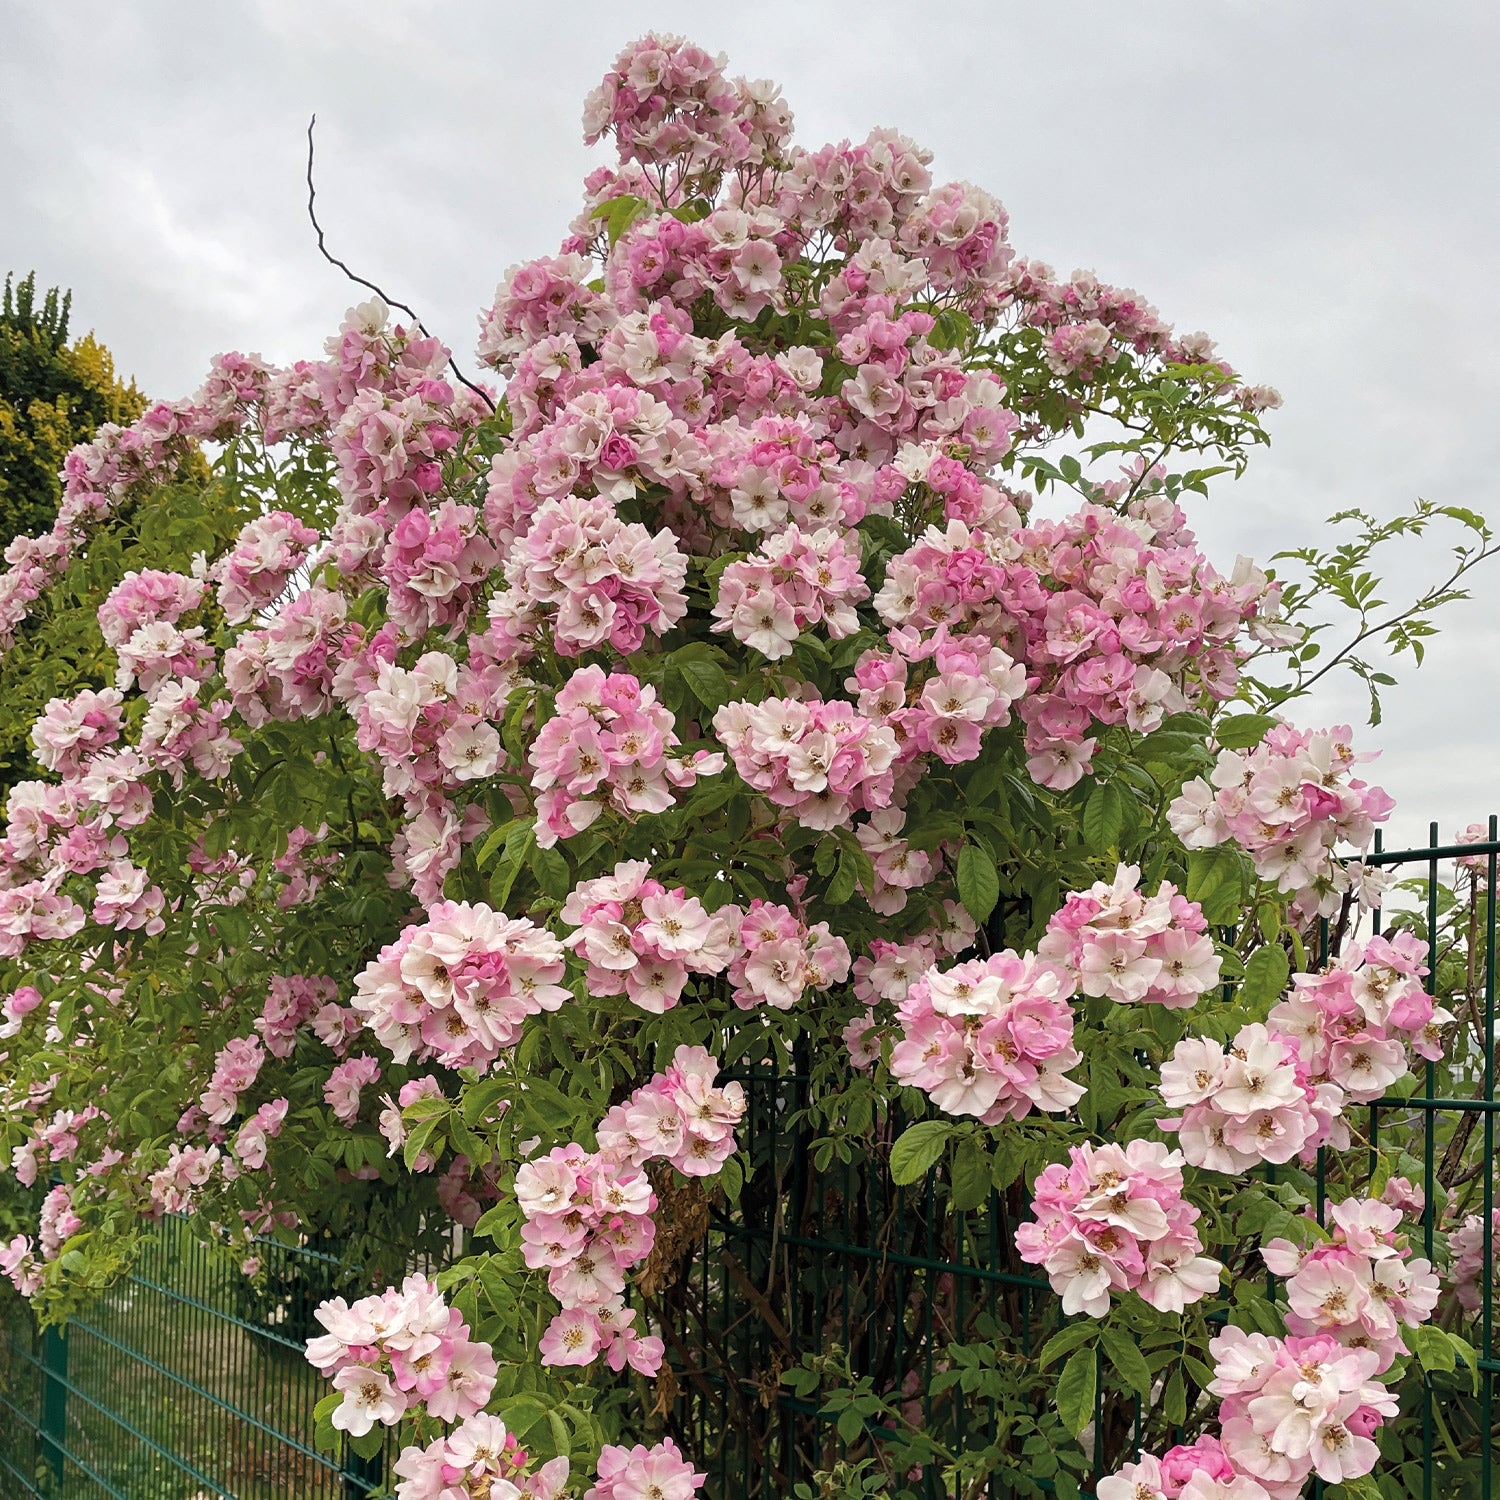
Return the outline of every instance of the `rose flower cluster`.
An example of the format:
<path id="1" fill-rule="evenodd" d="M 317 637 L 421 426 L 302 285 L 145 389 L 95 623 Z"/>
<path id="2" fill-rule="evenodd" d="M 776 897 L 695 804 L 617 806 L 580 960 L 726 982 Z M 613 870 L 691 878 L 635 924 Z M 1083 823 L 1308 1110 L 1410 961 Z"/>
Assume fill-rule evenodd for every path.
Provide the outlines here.
<path id="1" fill-rule="evenodd" d="M 738 908 L 730 906 L 708 914 L 698 898 L 687 895 L 683 886 L 670 889 L 651 877 L 646 860 L 618 863 L 611 874 L 577 884 L 564 903 L 559 916 L 577 930 L 564 943 L 587 960 L 586 976 L 591 995 L 623 994 L 641 1009 L 660 1014 L 676 1005 L 691 974 L 714 975 L 724 971 L 737 951 Z"/>
<path id="2" fill-rule="evenodd" d="M 556 712 L 534 738 L 529 754 L 537 812 L 536 837 L 539 847 L 550 847 L 590 826 L 604 810 L 605 802 L 627 816 L 661 812 L 672 805 L 675 789 L 693 786 L 699 776 L 718 773 L 724 766 L 723 755 L 701 752 L 686 758 L 669 753 L 679 745 L 673 714 L 657 701 L 655 690 L 627 673 L 606 673 L 592 665 L 574 672 L 556 697 Z"/>
<path id="3" fill-rule="evenodd" d="M 1409 1050 L 1432 1062 L 1442 1058 L 1441 1029 L 1455 1020 L 1424 988 L 1426 945 L 1412 933 L 1401 931 L 1388 938 L 1378 935 L 1347 945 L 1324 972 L 1293 976 L 1293 993 L 1270 1011 L 1269 1025 L 1295 1039 L 1313 1082 L 1331 1082 L 1357 1103 L 1377 1099 L 1410 1069 Z"/>
<path id="4" fill-rule="evenodd" d="M 661 1340 L 634 1327 L 635 1310 L 624 1304 L 625 1272 L 646 1258 L 654 1242 L 657 1198 L 644 1166 L 660 1158 L 686 1176 L 712 1176 L 736 1150 L 735 1129 L 747 1105 L 739 1083 L 717 1084 L 718 1063 L 702 1047 L 678 1047 L 671 1066 L 609 1111 L 597 1126 L 598 1151 L 569 1144 L 522 1165 L 516 1173 L 516 1199 L 526 1219 L 521 1238 L 527 1266 L 548 1269 L 548 1288 L 562 1305 L 538 1346 L 544 1364 L 588 1365 L 604 1352 L 612 1370 L 632 1367 L 654 1376 L 664 1354 Z"/>
<path id="5" fill-rule="evenodd" d="M 1439 1284 L 1429 1260 L 1413 1257 L 1402 1232 L 1402 1212 L 1378 1200 L 1351 1198 L 1331 1207 L 1332 1231 L 1330 1239 L 1304 1251 L 1282 1237 L 1264 1243 L 1261 1254 L 1269 1271 L 1286 1279 L 1287 1327 L 1290 1333 L 1306 1337 L 1326 1332 L 1346 1345 L 1374 1350 L 1381 1357 L 1375 1373 L 1385 1372 L 1396 1356 L 1408 1352 L 1400 1330 L 1427 1322 L 1438 1302 Z"/>
<path id="6" fill-rule="evenodd" d="M 722 908 L 738 918 L 736 955 L 728 971 L 734 1003 L 743 1010 L 765 1005 L 781 1010 L 791 1010 L 809 990 L 825 991 L 849 978 L 851 953 L 843 939 L 833 934 L 826 921 L 809 927 L 786 906 L 755 898 L 741 915 L 737 908 Z"/>
<path id="7" fill-rule="evenodd" d="M 1205 1255 L 1195 1226 L 1200 1212 L 1183 1197 L 1182 1156 L 1159 1143 L 1133 1139 L 1125 1148 L 1115 1145 L 1069 1147 L 1070 1164 L 1052 1163 L 1036 1180 L 1032 1207 L 1037 1221 L 1020 1226 L 1016 1237 L 1022 1260 L 1044 1267 L 1054 1290 L 1060 1292 L 1065 1315 L 1107 1316 L 1112 1291 L 1134 1291 L 1161 1311 L 1177 1312 L 1218 1288 L 1222 1265 Z"/>
<path id="8" fill-rule="evenodd" d="M 897 1007 L 901 1034 L 891 1053 L 891 1073 L 901 1084 L 922 1089 L 948 1114 L 976 1117 L 986 1125 L 1024 1117 L 1033 1107 L 1054 1112 L 1070 1109 L 1085 1091 L 1065 1074 L 1083 1059 L 1072 1043 L 1073 1015 L 1067 1001 L 1074 987 L 1066 971 L 1033 955 L 1022 956 L 1008 950 L 985 959 L 972 960 L 945 971 L 930 967 Z"/>
<path id="9" fill-rule="evenodd" d="M 374 1424 L 395 1425 L 409 1409 L 420 1407 L 446 1422 L 469 1418 L 482 1411 L 493 1389 L 497 1367 L 488 1345 L 471 1341 L 468 1327 L 459 1313 L 448 1307 L 434 1282 L 413 1273 L 400 1287 L 349 1304 L 339 1297 L 320 1304 L 314 1314 L 328 1332 L 308 1342 L 305 1356 L 344 1396 L 331 1418 L 335 1427 L 356 1437 L 370 1431 Z"/>
<path id="10" fill-rule="evenodd" d="M 1282 724 L 1272 728 L 1261 745 L 1250 751 L 1222 750 L 1210 778 L 1190 781 L 1168 810 L 1169 825 L 1189 849 L 1211 847 L 1232 841 L 1252 857 L 1257 874 L 1293 897 L 1294 908 L 1306 914 L 1332 915 L 1356 876 L 1333 853 L 1341 841 L 1363 851 L 1372 842 L 1376 824 L 1387 819 L 1395 803 L 1381 790 L 1352 775 L 1355 765 L 1374 756 L 1354 753 L 1347 725 L 1313 733 Z"/>
<path id="11" fill-rule="evenodd" d="M 1105 997 L 1119 1003 L 1156 1003 L 1171 1009 L 1191 1007 L 1201 995 L 1219 983 L 1220 963 L 1199 904 L 1187 900 L 1168 882 L 1163 882 L 1153 898 L 1139 892 L 1140 867 L 1120 865 L 1112 884 L 1096 883 L 1088 892 L 1071 893 L 1050 921 L 1037 954 L 1067 967 L 1082 994 Z"/>
<path id="12" fill-rule="evenodd" d="M 1264 1162 L 1285 1163 L 1297 1157 L 1310 1158 L 1317 1147 L 1330 1142 L 1342 1149 L 1347 1143 L 1347 1128 L 1342 1119 L 1344 1093 L 1335 1083 L 1313 1083 L 1293 1038 L 1256 1022 L 1241 1028 L 1227 1048 L 1207 1038 L 1188 1038 L 1179 1043 L 1161 1070 L 1160 1094 L 1167 1107 L 1183 1111 L 1179 1117 L 1157 1121 L 1163 1129 L 1175 1132 L 1186 1162 L 1236 1176 Z"/>
<path id="13" fill-rule="evenodd" d="M 1236 1469 L 1257 1480 L 1271 1500 L 1298 1500 L 1313 1472 L 1328 1484 L 1370 1472 L 1379 1455 L 1372 1435 L 1385 1419 L 1397 1414 L 1398 1401 L 1377 1378 L 1382 1356 L 1372 1348 L 1350 1347 L 1328 1334 L 1274 1338 L 1228 1326 L 1210 1342 L 1216 1376 L 1208 1390 L 1221 1399 L 1219 1415 L 1224 1450 Z"/>
<path id="14" fill-rule="evenodd" d="M 528 920 L 507 918 L 483 903 L 447 902 L 432 906 L 425 921 L 405 927 L 397 941 L 382 948 L 379 957 L 359 974 L 352 1005 L 396 1062 L 434 1059 L 449 1067 L 472 1066 L 484 1071 L 516 1041 L 525 1017 L 560 1008 L 570 993 L 558 983 L 565 971 L 565 952 L 557 938 Z"/>
<path id="15" fill-rule="evenodd" d="M 843 825 L 859 810 L 873 811 L 891 804 L 897 746 L 893 732 L 859 715 L 847 702 L 769 698 L 759 703 L 735 702 L 722 707 L 715 716 L 714 729 L 742 779 L 806 827 L 825 831 Z"/>

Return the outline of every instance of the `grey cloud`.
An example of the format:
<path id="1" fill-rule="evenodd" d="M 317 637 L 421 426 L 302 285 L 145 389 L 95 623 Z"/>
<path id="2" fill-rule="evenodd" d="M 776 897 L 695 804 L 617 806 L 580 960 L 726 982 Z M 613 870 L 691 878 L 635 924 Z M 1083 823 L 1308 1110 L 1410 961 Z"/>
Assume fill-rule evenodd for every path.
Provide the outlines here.
<path id="1" fill-rule="evenodd" d="M 579 141 L 580 102 L 620 44 L 653 25 L 728 51 L 734 71 L 781 80 L 805 142 L 862 136 L 872 124 L 895 125 L 932 147 L 940 174 L 978 181 L 1006 201 L 1020 250 L 1135 287 L 1181 327 L 1207 329 L 1242 370 L 1283 389 L 1272 448 L 1193 516 L 1212 556 L 1260 555 L 1320 538 L 1324 514 L 1355 503 L 1385 515 L 1416 496 L 1495 510 L 1500 304 L 1490 293 L 1500 156 L 1493 80 L 1500 62 L 1500 13 L 1485 3 L 1138 0 L 1134 3 L 789 4 L 731 8 L 695 0 L 532 7 L 472 0 L 263 0 L 231 7 L 167 0 L 0 2 L 0 263 L 74 288 L 78 313 L 152 393 L 191 391 L 215 349 L 245 347 L 282 361 L 315 353 L 356 293 L 316 258 L 303 211 L 302 172 L 306 116 L 318 111 L 320 207 L 335 250 L 413 306 L 466 357 L 477 313 L 508 264 L 555 247 L 595 154 Z M 1500 805 L 1494 753 L 1500 656 L 1485 577 L 1477 600 L 1452 611 L 1426 665 L 1390 691 L 1378 776 L 1401 802 L 1400 830 L 1465 823 Z M 1393 591 L 1437 575 L 1446 558 L 1441 540 L 1395 557 Z M 1297 712 L 1305 720 L 1362 717 L 1359 694 L 1333 685 Z"/>

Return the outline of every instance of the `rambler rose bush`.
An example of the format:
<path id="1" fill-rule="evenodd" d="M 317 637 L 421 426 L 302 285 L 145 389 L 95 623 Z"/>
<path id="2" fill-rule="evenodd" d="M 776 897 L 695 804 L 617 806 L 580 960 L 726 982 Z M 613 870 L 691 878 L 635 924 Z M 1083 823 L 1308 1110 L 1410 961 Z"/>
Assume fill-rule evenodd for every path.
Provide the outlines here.
<path id="1" fill-rule="evenodd" d="M 375 300 L 353 309 L 321 357 L 278 370 L 251 354 L 218 357 L 202 390 L 74 451 L 54 531 L 13 545 L 0 584 L 0 633 L 82 586 L 118 664 L 116 681 L 49 704 L 33 731 L 41 775 L 12 792 L 0 855 L 3 1160 L 44 1198 L 0 1266 L 46 1317 L 62 1317 L 115 1276 L 162 1212 L 182 1213 L 261 1278 L 253 1237 L 327 1236 L 346 1247 L 348 1294 L 324 1303 L 308 1357 L 334 1381 L 321 1414 L 364 1452 L 401 1425 L 400 1500 L 517 1496 L 687 1500 L 703 1486 L 676 1403 L 703 1402 L 702 1371 L 738 1390 L 738 1331 L 703 1344 L 678 1313 L 686 1277 L 730 1274 L 694 1258 L 711 1210 L 778 1212 L 776 1166 L 740 1151 L 753 1078 L 800 1069 L 811 1101 L 777 1123 L 820 1168 L 836 1157 L 906 1184 L 936 1167 L 935 1200 L 961 1215 L 999 1195 L 1016 1270 L 1039 1266 L 1078 1323 L 1033 1300 L 1024 1327 L 966 1320 L 936 1334 L 915 1303 L 880 1313 L 916 1350 L 890 1406 L 846 1352 L 785 1373 L 804 1396 L 843 1368 L 845 1461 L 829 1461 L 816 1494 L 978 1495 L 992 1474 L 1073 1494 L 1099 1452 L 1102 1497 L 1275 1498 L 1370 1473 L 1414 1366 L 1442 1373 L 1473 1351 L 1425 1321 L 1440 1304 L 1398 1141 L 1365 1142 L 1351 1113 L 1441 1054 L 1453 1018 L 1423 991 L 1424 945 L 1409 935 L 1354 935 L 1383 881 L 1354 862 L 1390 809 L 1345 728 L 1301 730 L 1268 711 L 1307 679 L 1307 601 L 1243 558 L 1219 567 L 1200 552 L 1181 504 L 1245 462 L 1275 392 L 1243 383 L 1202 334 L 1177 335 L 1138 294 L 1018 256 L 1000 203 L 976 186 L 934 181 L 929 153 L 894 131 L 807 151 L 777 90 L 672 37 L 629 46 L 587 103 L 588 139 L 614 142 L 557 254 L 508 270 L 479 326 L 486 389 L 453 379 L 446 347 Z M 180 556 L 164 517 L 189 504 L 199 444 L 242 524 Z M 994 1438 L 955 1452 L 912 1416 L 962 1397 L 1006 1415 Z M 147 544 L 90 572 L 101 527 L 139 522 Z M 1479 1269 L 1466 1223 L 1456 1301 L 1470 1309 Z"/>

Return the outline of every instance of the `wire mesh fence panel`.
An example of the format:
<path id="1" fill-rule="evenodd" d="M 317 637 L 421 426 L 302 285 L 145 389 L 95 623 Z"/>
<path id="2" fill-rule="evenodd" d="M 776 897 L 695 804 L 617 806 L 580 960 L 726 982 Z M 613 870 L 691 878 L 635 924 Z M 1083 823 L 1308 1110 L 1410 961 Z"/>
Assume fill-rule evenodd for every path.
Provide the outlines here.
<path id="1" fill-rule="evenodd" d="M 66 1335 L 34 1335 L 25 1311 L 8 1307 L 0 1464 L 9 1493 L 81 1500 L 120 1495 L 132 1500 L 359 1500 L 381 1486 L 385 1462 L 343 1461 L 314 1447 L 314 1406 L 328 1388 L 303 1357 L 303 1342 L 319 1330 L 311 1314 L 319 1302 L 348 1288 L 349 1277 L 337 1258 L 312 1249 L 261 1242 L 255 1249 L 265 1265 L 252 1282 L 220 1251 L 200 1241 L 184 1221 L 168 1218 L 125 1279 L 67 1325 Z"/>
<path id="2" fill-rule="evenodd" d="M 957 1380 L 946 1384 L 951 1346 L 985 1344 L 1004 1356 L 1028 1361 L 1063 1321 L 1056 1297 L 1016 1256 L 1013 1234 L 1024 1206 L 1018 1189 L 986 1192 L 976 1208 L 950 1213 L 935 1172 L 909 1187 L 895 1186 L 887 1169 L 888 1148 L 906 1123 L 897 1112 L 872 1126 L 864 1149 L 820 1170 L 813 1162 L 810 1129 L 786 1125 L 806 1102 L 807 1076 L 740 1074 L 749 1099 L 741 1137 L 749 1158 L 746 1184 L 734 1212 L 713 1214 L 701 1247 L 654 1300 L 663 1324 L 676 1332 L 676 1418 L 688 1433 L 715 1500 L 787 1496 L 817 1473 L 876 1451 L 894 1432 L 823 1408 L 824 1402 L 789 1389 L 781 1377 L 815 1355 L 848 1383 L 895 1402 L 905 1418 L 955 1449 L 995 1444 L 1013 1424 L 990 1396 L 973 1397 Z M 1057 1461 L 1021 1432 L 982 1493 L 994 1497 L 1049 1492 Z M 939 1500 L 950 1492 L 937 1468 L 910 1479 L 925 1500 Z"/>

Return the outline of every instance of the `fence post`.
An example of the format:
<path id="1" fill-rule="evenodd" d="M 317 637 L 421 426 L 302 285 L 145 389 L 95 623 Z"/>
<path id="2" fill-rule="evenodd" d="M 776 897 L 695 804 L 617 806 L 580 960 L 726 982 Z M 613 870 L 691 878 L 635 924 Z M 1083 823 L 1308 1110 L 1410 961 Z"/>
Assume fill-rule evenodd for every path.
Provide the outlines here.
<path id="1" fill-rule="evenodd" d="M 50 1326 L 44 1330 L 42 1338 L 42 1360 L 44 1376 L 39 1432 L 40 1445 L 58 1483 L 63 1481 L 66 1448 L 67 1400 L 67 1342 L 65 1330 Z"/>

